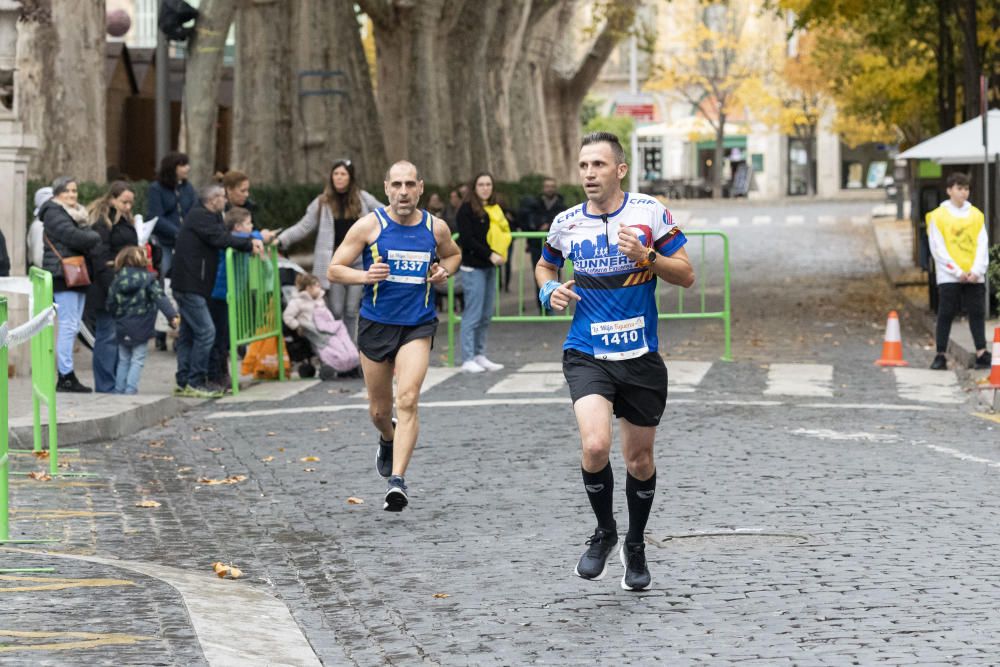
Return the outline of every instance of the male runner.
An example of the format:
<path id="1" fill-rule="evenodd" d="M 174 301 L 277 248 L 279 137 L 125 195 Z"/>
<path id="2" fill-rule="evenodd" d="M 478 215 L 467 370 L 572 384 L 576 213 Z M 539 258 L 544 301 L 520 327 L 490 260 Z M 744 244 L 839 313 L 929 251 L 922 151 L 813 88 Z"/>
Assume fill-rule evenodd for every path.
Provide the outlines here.
<path id="1" fill-rule="evenodd" d="M 431 284 L 443 283 L 459 269 L 461 253 L 444 221 L 416 207 L 425 187 L 416 168 L 411 162 L 401 161 L 392 165 L 386 174 L 384 186 L 389 205 L 365 216 L 352 225 L 332 258 L 327 275 L 331 282 L 365 285 L 358 329 L 358 344 L 370 406 L 370 418 L 380 434 L 375 469 L 388 481 L 383 510 L 400 512 L 408 503 L 404 475 L 416 443 L 419 428 L 417 410 L 421 387 L 429 364 L 431 349 L 438 322 Z M 397 419 L 392 418 L 394 372 L 398 383 L 395 404 Z M 363 270 L 351 268 L 358 256 L 363 254 Z"/>
<path id="2" fill-rule="evenodd" d="M 628 169 L 621 143 L 613 133 L 597 132 L 584 136 L 579 156 L 579 173 L 588 201 L 555 217 L 535 270 L 541 304 L 561 312 L 573 301 L 577 306 L 563 349 L 563 371 L 569 386 L 581 437 L 583 481 L 598 524 L 574 573 L 586 579 L 601 579 L 607 571 L 606 561 L 619 540 L 613 512 L 613 477 L 609 456 L 612 440 L 612 413 L 619 419 L 623 457 L 627 466 L 626 490 L 629 524 L 620 555 L 625 571 L 621 585 L 624 590 L 648 589 L 651 579 L 645 558 L 643 536 L 655 492 L 654 435 L 665 407 L 667 392 L 667 370 L 657 351 L 656 277 L 686 288 L 694 283 L 694 272 L 683 246 L 687 241 L 664 207 L 652 197 L 622 191 L 620 184 Z M 566 259 L 573 261 L 574 280 L 559 284 L 556 273 Z"/>

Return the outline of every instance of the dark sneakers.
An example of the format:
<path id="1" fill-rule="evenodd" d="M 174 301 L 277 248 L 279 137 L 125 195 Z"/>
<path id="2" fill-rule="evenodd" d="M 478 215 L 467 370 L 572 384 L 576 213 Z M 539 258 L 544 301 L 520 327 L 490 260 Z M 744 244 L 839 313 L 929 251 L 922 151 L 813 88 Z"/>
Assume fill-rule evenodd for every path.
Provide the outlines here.
<path id="1" fill-rule="evenodd" d="M 81 393 L 91 393 L 92 389 L 82 384 L 75 375 L 72 371 L 65 375 L 59 374 L 57 382 L 56 389 L 58 392 Z"/>
<path id="2" fill-rule="evenodd" d="M 992 357 L 991 352 L 987 351 L 975 358 L 975 369 L 991 369 L 992 363 Z"/>
<path id="3" fill-rule="evenodd" d="M 380 434 L 378 440 L 378 446 L 376 460 L 376 468 L 379 475 L 387 480 L 392 474 L 393 450 L 393 441 L 385 441 Z M 397 418 L 392 418 L 392 422 L 395 432 L 395 427 L 397 422 Z"/>
<path id="4" fill-rule="evenodd" d="M 934 359 L 931 365 L 930 364 L 930 369 L 935 370 L 947 370 L 947 360 L 944 354 L 937 354 Z"/>
<path id="5" fill-rule="evenodd" d="M 635 543 L 624 542 L 620 551 L 620 555 L 625 571 L 621 583 L 622 589 L 628 591 L 638 591 L 647 589 L 650 585 L 651 577 L 647 566 L 643 542 Z"/>
<path id="6" fill-rule="evenodd" d="M 388 488 L 386 492 L 383 509 L 392 512 L 400 512 L 408 505 L 408 498 L 406 492 L 407 488 L 402 477 L 398 476 L 390 476 L 388 483 Z"/>
<path id="7" fill-rule="evenodd" d="M 592 536 L 587 540 L 588 548 L 581 557 L 574 571 L 576 575 L 582 578 L 593 580 L 599 580 L 605 576 L 607 569 L 607 560 L 619 540 L 616 532 L 598 527 Z"/>

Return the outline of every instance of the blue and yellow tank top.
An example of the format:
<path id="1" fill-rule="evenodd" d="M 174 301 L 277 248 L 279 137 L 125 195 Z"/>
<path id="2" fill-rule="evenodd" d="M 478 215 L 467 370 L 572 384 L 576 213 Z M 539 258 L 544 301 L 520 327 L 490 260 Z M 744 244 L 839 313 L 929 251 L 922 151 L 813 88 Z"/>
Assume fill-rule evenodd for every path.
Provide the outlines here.
<path id="1" fill-rule="evenodd" d="M 364 286 L 360 316 L 369 320 L 385 324 L 414 326 L 434 320 L 437 316 L 431 285 L 427 280 L 430 267 L 436 260 L 437 243 L 433 231 L 433 218 L 423 210 L 420 223 L 410 226 L 402 225 L 390 218 L 384 207 L 374 211 L 381 226 L 380 235 L 362 253 L 364 270 L 368 270 L 374 262 L 388 262 L 390 273 L 386 280 L 376 284 Z"/>

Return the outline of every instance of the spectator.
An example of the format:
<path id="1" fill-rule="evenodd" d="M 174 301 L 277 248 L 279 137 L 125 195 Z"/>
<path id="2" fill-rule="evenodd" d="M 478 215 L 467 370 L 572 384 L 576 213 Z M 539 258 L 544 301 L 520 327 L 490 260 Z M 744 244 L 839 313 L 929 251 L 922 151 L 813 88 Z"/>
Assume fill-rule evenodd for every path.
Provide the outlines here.
<path id="1" fill-rule="evenodd" d="M 264 249 L 261 240 L 234 237 L 226 230 L 222 214 L 226 204 L 224 187 L 214 183 L 202 188 L 199 194 L 200 204 L 192 209 L 178 235 L 172 281 L 173 295 L 178 304 L 181 320 L 177 349 L 178 353 L 175 394 L 186 397 L 213 398 L 223 395 L 221 389 L 207 386 L 208 361 L 215 338 L 215 330 L 208 304 L 215 281 L 218 262 L 218 250 L 231 247 L 241 251 L 260 253 Z"/>
<path id="2" fill-rule="evenodd" d="M 11 266 L 10 257 L 8 252 L 6 240 L 1 230 L 0 232 L 0 277 L 9 277 Z"/>
<path id="3" fill-rule="evenodd" d="M 244 208 L 252 213 L 256 209 L 256 205 L 250 197 L 250 179 L 245 173 L 235 170 L 229 170 L 222 177 L 221 181 L 226 193 L 226 212 L 235 207 L 239 207 Z"/>
<path id="4" fill-rule="evenodd" d="M 348 374 L 358 368 L 360 361 L 358 349 L 351 340 L 342 322 L 335 319 L 326 306 L 318 278 L 310 274 L 299 274 L 295 282 L 296 291 L 283 312 L 283 321 L 291 329 L 308 340 L 312 350 L 321 362 L 320 377 L 324 380 L 334 379 L 338 373 Z"/>
<path id="5" fill-rule="evenodd" d="M 462 198 L 457 189 L 454 189 L 449 192 L 449 201 L 443 212 L 442 216 L 453 233 L 457 231 L 456 220 L 457 212 L 462 203 Z"/>
<path id="6" fill-rule="evenodd" d="M 481 173 L 475 178 L 466 198 L 457 214 L 459 237 L 458 241 L 462 248 L 461 280 L 463 285 L 464 301 L 461 334 L 463 372 L 474 373 L 499 370 L 504 366 L 493 362 L 485 356 L 487 331 L 491 319 L 496 288 L 496 268 L 504 265 L 510 242 L 509 227 L 504 213 L 496 202 L 493 189 L 494 180 L 489 173 Z M 503 235 L 492 232 L 494 228 L 506 229 L 506 243 L 492 237 Z"/>
<path id="7" fill-rule="evenodd" d="M 315 245 L 312 272 L 320 281 L 321 287 L 327 291 L 325 297 L 329 309 L 335 318 L 344 322 L 352 341 L 356 343 L 358 319 L 363 285 L 331 284 L 327 277 L 327 270 L 335 250 L 341 244 L 349 229 L 357 220 L 383 206 L 378 200 L 357 185 L 353 166 L 350 160 L 342 159 L 334 162 L 323 193 L 311 202 L 301 220 L 293 226 L 283 230 L 277 238 L 280 247 L 286 250 L 318 228 Z M 352 267 L 360 270 L 363 268 L 361 255 Z"/>
<path id="8" fill-rule="evenodd" d="M 428 198 L 426 206 L 426 210 L 433 215 L 442 219 L 444 214 L 445 205 L 440 195 L 433 191 Z"/>
<path id="9" fill-rule="evenodd" d="M 208 367 L 208 382 L 223 387 L 229 386 L 231 379 L 228 366 L 229 344 L 229 329 L 227 295 L 226 250 L 219 250 L 215 283 L 208 303 L 210 312 L 216 332 Z M 224 223 L 229 233 L 238 238 L 256 238 L 266 244 L 270 242 L 272 237 L 270 231 L 254 232 L 251 212 L 241 207 L 232 207 L 224 214 Z"/>
<path id="10" fill-rule="evenodd" d="M 44 225 L 44 247 L 43 268 L 53 275 L 53 299 L 58 308 L 57 359 L 58 380 L 57 391 L 81 393 L 90 393 L 92 389 L 83 385 L 77 378 L 74 371 L 73 348 L 83 314 L 88 286 L 68 286 L 65 281 L 62 260 L 73 257 L 88 256 L 101 242 L 101 236 L 90 227 L 87 212 L 78 202 L 77 180 L 71 177 L 59 177 L 52 184 L 53 197 L 42 205 L 38 213 Z M 93 267 L 88 267 L 89 276 L 93 276 Z"/>
<path id="11" fill-rule="evenodd" d="M 968 202 L 970 191 L 970 178 L 964 173 L 951 173 L 946 181 L 949 198 L 936 209 L 927 214 L 927 228 L 930 250 L 935 262 L 936 276 L 939 293 L 939 302 L 936 331 L 936 355 L 930 368 L 934 370 L 947 370 L 946 354 L 952 323 L 961 305 L 967 313 L 976 354 L 974 365 L 976 369 L 990 369 L 992 361 L 991 353 L 986 350 L 985 325 L 985 276 L 988 264 L 988 237 L 983 213 Z"/>
<path id="12" fill-rule="evenodd" d="M 157 220 L 153 236 L 156 244 L 160 249 L 160 260 L 157 266 L 161 278 L 165 280 L 172 278 L 171 272 L 176 239 L 184 220 L 197 201 L 197 196 L 194 188 L 187 179 L 191 169 L 188 156 L 184 153 L 170 152 L 162 159 L 156 180 L 150 184 L 147 194 L 146 220 L 152 220 L 155 216 Z M 161 331 L 156 334 L 156 347 L 160 350 L 166 350 L 166 333 Z"/>
<path id="13" fill-rule="evenodd" d="M 135 197 L 132 187 L 125 181 L 114 181 L 106 194 L 92 203 L 88 208 L 91 226 L 101 236 L 101 242 L 92 253 L 94 271 L 87 297 L 88 310 L 95 314 L 93 358 L 94 387 L 96 392 L 111 393 L 116 389 L 116 366 L 119 354 L 115 320 L 106 307 L 108 291 L 115 276 L 114 262 L 116 257 L 123 248 L 138 245 L 138 236 L 131 213 Z"/>
<path id="14" fill-rule="evenodd" d="M 115 274 L 107 295 L 107 309 L 114 319 L 118 357 L 116 367 L 116 378 L 113 390 L 115 394 L 136 394 L 147 354 L 149 339 L 153 337 L 157 309 L 161 310 L 172 328 L 177 328 L 179 322 L 177 313 L 156 280 L 156 276 L 148 270 L 146 252 L 141 248 L 135 245 L 122 248 L 116 255 L 113 267 Z"/>
<path id="15" fill-rule="evenodd" d="M 34 197 L 35 208 L 33 214 L 34 218 L 29 228 L 27 240 L 28 252 L 28 265 L 43 268 L 44 249 L 45 245 L 43 238 L 43 224 L 39 217 L 40 209 L 42 205 L 52 197 L 52 189 L 49 185 L 36 190 Z"/>
<path id="16" fill-rule="evenodd" d="M 545 177 L 542 184 L 542 193 L 537 197 L 526 197 L 522 202 L 522 210 L 518 220 L 523 231 L 542 232 L 547 232 L 554 218 L 566 208 L 562 195 L 558 192 L 555 178 Z M 528 239 L 526 249 L 530 253 L 532 270 L 541 257 L 544 239 Z M 539 313 L 543 309 L 539 301 Z"/>

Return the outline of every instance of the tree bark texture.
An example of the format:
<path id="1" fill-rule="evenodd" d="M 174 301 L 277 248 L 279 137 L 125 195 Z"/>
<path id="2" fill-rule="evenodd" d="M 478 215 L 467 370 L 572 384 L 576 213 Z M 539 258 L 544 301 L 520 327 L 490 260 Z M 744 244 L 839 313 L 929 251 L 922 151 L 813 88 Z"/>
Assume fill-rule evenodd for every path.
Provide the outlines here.
<path id="1" fill-rule="evenodd" d="M 183 122 L 186 139 L 185 144 L 191 163 L 190 181 L 198 187 L 208 182 L 214 172 L 216 151 L 216 130 L 218 115 L 217 92 L 221 81 L 225 41 L 235 14 L 237 0 L 203 0 L 198 8 L 200 13 L 195 25 L 195 32 L 188 41 L 183 102 Z M 165 70 L 157 74 L 168 75 Z"/>
<path id="2" fill-rule="evenodd" d="M 964 111 L 964 120 L 968 120 L 980 115 L 980 84 L 979 79 L 981 72 L 981 55 L 977 35 L 976 0 L 959 0 L 953 5 L 957 16 L 959 29 L 962 36 L 962 68 Z"/>
<path id="3" fill-rule="evenodd" d="M 327 179 L 331 162 L 342 157 L 352 160 L 358 181 L 368 185 L 381 179 L 386 159 L 379 117 L 353 4 L 345 0 L 241 0 L 237 17 L 237 60 L 235 77 L 233 165 L 262 183 L 321 182 Z"/>
<path id="4" fill-rule="evenodd" d="M 27 133 L 37 136 L 38 148 L 29 165 L 29 175 L 47 180 L 62 175 L 71 175 L 82 180 L 104 182 L 106 175 L 106 158 L 105 12 L 105 0 L 93 0 L 82 3 L 72 0 L 28 0 L 23 3 L 18 33 L 16 82 L 19 114 Z"/>
<path id="5" fill-rule="evenodd" d="M 359 3 L 374 23 L 378 56 L 378 102 L 382 118 L 388 161 L 407 158 L 416 164 L 428 182 L 443 183 L 470 179 L 479 171 L 491 171 L 499 180 L 514 179 L 528 173 L 548 173 L 562 179 L 572 178 L 579 145 L 579 112 L 583 99 L 618 41 L 633 22 L 639 0 L 623 0 L 610 6 L 606 24 L 582 60 L 567 67 L 559 56 L 570 34 L 567 28 L 576 0 L 486 0 L 451 2 L 440 0 L 363 0 Z"/>

